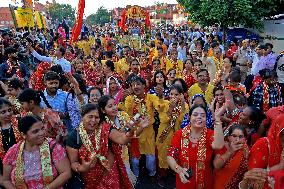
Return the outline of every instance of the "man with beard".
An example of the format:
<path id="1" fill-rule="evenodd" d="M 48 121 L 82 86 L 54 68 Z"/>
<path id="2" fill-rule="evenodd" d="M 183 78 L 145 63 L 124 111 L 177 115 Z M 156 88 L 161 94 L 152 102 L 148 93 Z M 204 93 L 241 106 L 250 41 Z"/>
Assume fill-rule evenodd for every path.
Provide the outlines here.
<path id="1" fill-rule="evenodd" d="M 144 93 L 145 91 L 146 81 L 142 78 L 138 76 L 133 76 L 130 82 L 130 86 L 133 92 L 133 94 L 126 97 L 125 102 L 125 110 L 128 114 L 128 115 L 132 117 L 140 113 L 141 117 L 147 117 L 151 118 L 149 126 L 143 130 L 143 133 L 137 138 L 133 138 L 131 141 L 130 151 L 131 155 L 131 161 L 133 172 L 137 178 L 139 175 L 139 163 L 141 155 L 146 155 L 146 167 L 148 171 L 148 175 L 152 178 L 154 178 L 156 171 L 155 145 L 155 134 L 152 125 L 154 121 L 153 116 L 154 118 L 154 113 L 153 107 L 149 104 L 154 100 L 149 98 L 159 98 L 154 95 Z"/>
<path id="2" fill-rule="evenodd" d="M 12 47 L 9 47 L 5 49 L 5 54 L 8 58 L 6 62 L 0 65 L 0 80 L 2 81 L 6 81 L 12 78 L 19 78 L 19 80 L 27 86 L 28 85 L 28 81 L 30 74 L 26 67 L 23 63 L 18 61 L 17 53 L 16 49 Z"/>
<path id="3" fill-rule="evenodd" d="M 40 105 L 45 108 L 46 107 L 50 108 L 58 113 L 61 119 L 64 123 L 64 125 L 68 127 L 70 124 L 70 120 L 69 113 L 72 110 L 68 109 L 67 110 L 68 93 L 59 89 L 60 77 L 57 73 L 53 71 L 50 71 L 45 74 L 44 79 L 44 83 L 45 81 L 46 88 L 43 92 L 42 100 Z"/>

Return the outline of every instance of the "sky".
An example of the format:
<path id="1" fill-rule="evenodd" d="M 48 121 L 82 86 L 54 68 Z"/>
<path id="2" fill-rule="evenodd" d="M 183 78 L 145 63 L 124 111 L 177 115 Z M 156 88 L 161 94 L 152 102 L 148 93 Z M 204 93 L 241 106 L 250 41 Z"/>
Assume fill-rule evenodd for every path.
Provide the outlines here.
<path id="1" fill-rule="evenodd" d="M 112 9 L 116 7 L 124 7 L 128 5 L 136 5 L 143 6 L 154 5 L 155 1 L 156 0 L 85 0 L 85 15 L 87 16 L 91 14 L 96 12 L 96 11 L 99 7 L 103 6 L 108 9 Z M 61 3 L 69 4 L 73 7 L 76 8 L 79 0 L 56 0 L 56 2 Z M 0 7 L 8 7 L 12 2 L 12 0 L 0 0 Z M 172 4 L 177 4 L 177 1 L 175 0 L 157 0 L 157 2 Z M 39 2 L 46 4 L 44 3 L 48 0 L 39 0 Z M 17 0 L 17 2 L 21 2 L 21 0 Z M 53 2 L 50 0 L 49 0 L 49 2 Z"/>

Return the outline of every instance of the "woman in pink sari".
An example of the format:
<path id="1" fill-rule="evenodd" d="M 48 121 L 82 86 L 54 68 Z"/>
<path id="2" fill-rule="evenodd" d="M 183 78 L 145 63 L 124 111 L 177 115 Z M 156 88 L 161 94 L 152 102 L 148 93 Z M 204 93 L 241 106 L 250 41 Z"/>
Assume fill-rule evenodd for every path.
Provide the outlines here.
<path id="1" fill-rule="evenodd" d="M 111 77 L 108 78 L 106 82 L 105 95 L 109 95 L 114 98 L 115 102 L 115 104 L 118 104 L 121 100 L 123 96 L 123 91 L 124 91 L 121 85 L 116 77 L 111 76 Z"/>

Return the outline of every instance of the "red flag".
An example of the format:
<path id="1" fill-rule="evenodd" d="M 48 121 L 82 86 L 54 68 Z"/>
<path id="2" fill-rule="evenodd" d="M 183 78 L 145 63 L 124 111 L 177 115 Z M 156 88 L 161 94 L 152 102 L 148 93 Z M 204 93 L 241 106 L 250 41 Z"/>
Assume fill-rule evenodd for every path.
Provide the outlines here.
<path id="1" fill-rule="evenodd" d="M 83 17 L 85 5 L 85 0 L 79 0 L 78 6 L 78 10 L 77 14 L 76 23 L 74 25 L 72 29 L 72 33 L 70 41 L 70 45 L 71 44 L 77 40 L 81 32 L 82 27 L 83 23 Z"/>
<path id="2" fill-rule="evenodd" d="M 126 10 L 124 9 L 122 13 L 121 18 L 119 25 L 120 28 L 124 31 L 125 31 L 126 27 L 125 28 L 126 18 Z"/>
<path id="3" fill-rule="evenodd" d="M 148 11 L 146 12 L 146 16 L 145 23 L 146 27 L 150 28 L 151 24 L 150 23 L 150 16 Z"/>

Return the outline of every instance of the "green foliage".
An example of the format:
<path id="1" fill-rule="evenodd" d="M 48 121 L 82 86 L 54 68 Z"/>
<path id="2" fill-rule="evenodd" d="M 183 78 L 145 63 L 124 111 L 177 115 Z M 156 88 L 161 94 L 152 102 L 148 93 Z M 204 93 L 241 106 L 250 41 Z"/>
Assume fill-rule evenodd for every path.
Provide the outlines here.
<path id="1" fill-rule="evenodd" d="M 156 7 L 156 13 L 159 14 L 167 14 L 168 13 L 167 4 L 165 3 L 158 2 L 154 2 L 154 3 Z"/>
<path id="2" fill-rule="evenodd" d="M 109 22 L 110 20 L 110 13 L 107 9 L 102 6 L 102 7 L 99 8 L 94 16 L 94 23 L 97 24 L 104 25 L 104 24 Z"/>
<path id="3" fill-rule="evenodd" d="M 279 0 L 178 0 L 179 3 L 185 7 L 185 11 L 190 14 L 189 18 L 194 22 L 199 24 L 203 26 L 209 26 L 217 23 L 218 24 L 226 28 L 230 26 L 237 26 L 242 25 L 246 27 L 261 29 L 263 25 L 262 21 L 263 17 L 274 15 L 280 11 L 280 7 Z"/>
<path id="4" fill-rule="evenodd" d="M 92 14 L 86 17 L 86 23 L 89 25 L 94 25 L 95 23 L 95 14 Z"/>
<path id="5" fill-rule="evenodd" d="M 64 17 L 69 17 L 70 21 L 73 22 L 75 21 L 75 10 L 71 5 L 67 4 L 63 4 L 55 3 L 48 10 L 50 15 L 53 20 L 57 19 L 61 22 L 62 21 Z"/>

